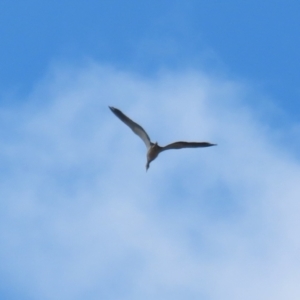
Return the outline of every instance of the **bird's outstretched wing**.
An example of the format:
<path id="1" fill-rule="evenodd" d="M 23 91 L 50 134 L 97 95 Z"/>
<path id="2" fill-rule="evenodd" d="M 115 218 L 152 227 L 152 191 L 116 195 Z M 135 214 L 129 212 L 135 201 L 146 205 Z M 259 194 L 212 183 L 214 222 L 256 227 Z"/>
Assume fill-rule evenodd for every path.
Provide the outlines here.
<path id="1" fill-rule="evenodd" d="M 110 110 L 122 121 L 128 126 L 132 129 L 132 131 L 140 137 L 144 142 L 147 148 L 149 148 L 151 145 L 152 144 L 148 135 L 144 129 L 139 125 L 133 121 L 128 117 L 124 114 L 118 109 L 109 106 Z"/>
<path id="2" fill-rule="evenodd" d="M 190 148 L 207 147 L 214 146 L 217 144 L 213 144 L 206 142 L 189 142 L 179 141 L 167 145 L 163 147 L 161 147 L 161 151 L 163 151 L 173 149 Z"/>

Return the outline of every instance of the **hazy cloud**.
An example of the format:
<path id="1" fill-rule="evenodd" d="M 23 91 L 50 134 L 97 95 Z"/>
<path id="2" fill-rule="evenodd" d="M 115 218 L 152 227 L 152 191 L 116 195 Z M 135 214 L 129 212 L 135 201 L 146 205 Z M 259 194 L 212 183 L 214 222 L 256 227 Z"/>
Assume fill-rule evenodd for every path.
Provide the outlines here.
<path id="1" fill-rule="evenodd" d="M 3 294 L 14 295 L 17 291 L 31 299 L 261 299 L 298 299 L 300 295 L 299 247 L 300 173 L 299 162 L 274 137 L 277 133 L 262 121 L 248 103 L 255 90 L 239 82 L 194 71 L 180 73 L 162 72 L 151 79 L 92 63 L 84 68 L 54 67 L 40 84 L 39 82 L 23 106 L 3 108 L 1 112 L 1 142 L 0 195 L 1 199 L 0 238 L 0 272 Z M 107 105 L 115 105 L 143 126 L 153 140 L 163 144 L 176 140 L 203 140 L 218 143 L 218 147 L 204 149 L 163 152 L 152 164 L 149 171 L 145 172 L 145 148 L 142 142 L 108 110 Z"/>

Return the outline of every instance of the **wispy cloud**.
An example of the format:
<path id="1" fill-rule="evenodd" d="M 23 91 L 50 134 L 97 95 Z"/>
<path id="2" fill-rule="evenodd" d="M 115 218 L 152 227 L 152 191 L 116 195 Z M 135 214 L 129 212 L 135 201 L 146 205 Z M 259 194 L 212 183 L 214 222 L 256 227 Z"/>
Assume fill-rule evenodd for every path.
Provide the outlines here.
<path id="1" fill-rule="evenodd" d="M 85 68 L 77 69 L 56 67 L 35 89 L 22 107 L 2 109 L 1 149 L 0 188 L 1 205 L 0 232 L 0 276 L 4 278 L 2 290 L 12 294 L 17 290 L 33 299 L 266 299 L 298 299 L 300 294 L 299 283 L 300 278 L 298 253 L 300 246 L 299 229 L 300 163 L 273 139 L 277 133 L 261 121 L 247 104 L 250 88 L 238 82 L 193 71 L 182 73 L 163 72 L 151 79 L 92 63 Z M 147 130 L 153 140 L 163 144 L 176 140 L 205 140 L 218 143 L 218 148 L 175 151 L 161 154 L 152 164 L 149 172 L 145 174 L 145 151 L 143 143 L 107 109 L 107 104 L 119 107 Z"/>

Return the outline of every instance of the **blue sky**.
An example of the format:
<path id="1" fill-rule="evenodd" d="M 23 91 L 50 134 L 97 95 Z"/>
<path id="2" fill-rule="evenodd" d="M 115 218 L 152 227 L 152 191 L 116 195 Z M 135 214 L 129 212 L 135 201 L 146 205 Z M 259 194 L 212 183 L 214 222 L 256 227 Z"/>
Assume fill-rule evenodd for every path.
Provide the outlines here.
<path id="1" fill-rule="evenodd" d="M 299 299 L 299 259 L 300 239 L 298 234 L 300 206 L 299 79 L 299 22 L 300 4 L 296 1 L 154 1 L 25 1 L 4 1 L 0 2 L 0 144 L 0 299 L 193 299 Z M 165 152 L 161 154 L 145 173 L 145 148 L 142 142 L 108 110 L 107 105 L 116 106 L 143 126 L 153 140 L 163 145 L 176 140 L 205 140 L 216 143 L 218 147 Z"/>
<path id="2" fill-rule="evenodd" d="M 43 75 L 51 63 L 58 61 L 77 64 L 88 58 L 144 73 L 155 72 L 163 67 L 174 69 L 191 67 L 200 68 L 206 67 L 210 72 L 213 66 L 219 71 L 224 68 L 225 73 L 252 81 L 273 96 L 278 103 L 294 115 L 298 107 L 299 89 L 299 62 L 298 55 L 300 22 L 299 17 L 300 9 L 298 1 L 239 1 L 235 0 L 225 1 L 117 1 L 52 1 L 48 3 L 35 0 L 13 2 L 4 0 L 1 4 L 1 18 L 0 33 L 2 42 L 1 53 L 1 90 L 13 90 L 17 87 L 26 92 L 30 91 L 35 81 Z"/>

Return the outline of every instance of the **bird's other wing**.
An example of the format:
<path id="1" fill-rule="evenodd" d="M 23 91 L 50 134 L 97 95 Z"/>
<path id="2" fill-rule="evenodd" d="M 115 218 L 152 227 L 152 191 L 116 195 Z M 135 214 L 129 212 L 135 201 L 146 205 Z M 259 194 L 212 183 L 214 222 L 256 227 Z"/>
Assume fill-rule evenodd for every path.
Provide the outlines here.
<path id="1" fill-rule="evenodd" d="M 112 107 L 109 106 L 110 110 L 122 121 L 128 126 L 132 129 L 132 131 L 140 137 L 144 142 L 147 148 L 149 148 L 151 145 L 152 144 L 148 135 L 144 129 L 139 125 L 133 121 L 119 110 L 119 109 Z"/>
<path id="2" fill-rule="evenodd" d="M 167 145 L 163 147 L 161 147 L 161 151 L 163 151 L 173 149 L 191 148 L 207 147 L 214 146 L 217 144 L 213 144 L 206 142 L 189 142 L 179 141 Z"/>

